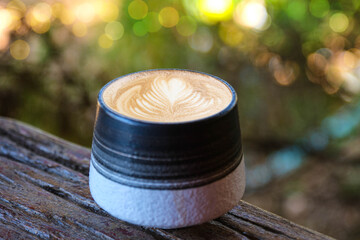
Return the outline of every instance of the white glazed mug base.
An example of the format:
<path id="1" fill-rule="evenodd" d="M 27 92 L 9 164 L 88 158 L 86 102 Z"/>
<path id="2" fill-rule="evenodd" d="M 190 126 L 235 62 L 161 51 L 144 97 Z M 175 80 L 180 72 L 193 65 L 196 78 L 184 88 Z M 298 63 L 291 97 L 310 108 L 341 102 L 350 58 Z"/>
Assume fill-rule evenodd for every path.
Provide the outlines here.
<path id="1" fill-rule="evenodd" d="M 115 182 L 103 176 L 90 163 L 89 183 L 91 194 L 97 204 L 111 215 L 122 220 L 138 225 L 149 227 L 155 227 L 167 229 L 178 228 L 200 224 L 219 217 L 230 210 L 237 205 L 243 195 L 245 188 L 245 169 L 244 158 L 237 168 L 226 176 L 216 181 L 203 186 L 177 190 L 157 190 L 132 187 Z"/>

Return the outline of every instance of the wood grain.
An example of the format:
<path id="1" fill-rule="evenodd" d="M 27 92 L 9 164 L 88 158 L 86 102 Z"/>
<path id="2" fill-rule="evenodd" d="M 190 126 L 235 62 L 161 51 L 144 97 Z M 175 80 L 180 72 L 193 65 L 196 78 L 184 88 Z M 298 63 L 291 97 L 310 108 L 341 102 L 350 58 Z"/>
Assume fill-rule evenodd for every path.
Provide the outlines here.
<path id="1" fill-rule="evenodd" d="M 329 237 L 308 229 L 242 201 L 232 210 L 219 218 L 201 225 L 178 229 L 167 230 L 137 226 L 119 220 L 109 215 L 96 204 L 91 197 L 88 186 L 88 177 L 90 150 L 70 143 L 22 123 L 6 118 L 0 118 L 0 239 L 161 239 L 268 239 L 332 239 Z"/>

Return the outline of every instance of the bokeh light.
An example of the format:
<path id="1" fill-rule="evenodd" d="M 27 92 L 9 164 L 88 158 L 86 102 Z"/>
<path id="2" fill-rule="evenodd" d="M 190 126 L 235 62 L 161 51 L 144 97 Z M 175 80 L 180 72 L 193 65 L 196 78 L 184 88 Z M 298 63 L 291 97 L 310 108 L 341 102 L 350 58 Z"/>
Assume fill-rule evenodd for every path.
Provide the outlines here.
<path id="1" fill-rule="evenodd" d="M 100 19 L 105 22 L 109 22 L 114 21 L 118 18 L 119 14 L 119 6 L 115 3 L 109 0 L 105 1 L 101 1 L 97 2 L 97 6 L 96 7 L 97 13 Z"/>
<path id="2" fill-rule="evenodd" d="M 75 20 L 75 14 L 73 12 L 66 8 L 64 8 L 61 10 L 61 14 L 59 18 L 60 18 L 61 22 L 65 25 L 71 25 Z"/>
<path id="3" fill-rule="evenodd" d="M 134 23 L 133 27 L 133 31 L 135 35 L 141 37 L 146 35 L 147 33 L 147 28 L 144 22 L 143 21 L 139 21 L 135 23 Z"/>
<path id="4" fill-rule="evenodd" d="M 238 4 L 235 11 L 234 16 L 234 20 L 239 24 L 246 27 L 255 29 L 256 30 L 263 30 L 266 25 L 267 22 L 269 17 L 266 9 L 264 5 L 261 1 L 251 0 L 249 1 L 244 1 Z"/>
<path id="5" fill-rule="evenodd" d="M 297 21 L 301 21 L 306 17 L 307 5 L 307 1 L 305 0 L 291 0 L 293 1 L 289 1 L 286 8 L 286 12 L 289 17 Z"/>
<path id="6" fill-rule="evenodd" d="M 333 9 L 328 0 L 314 0 L 308 1 L 302 0 L 284 1 L 246 0 L 238 1 L 228 0 L 220 1 L 214 0 L 182 1 L 183 6 L 174 3 L 170 6 L 165 4 L 160 4 L 155 1 L 131 0 L 128 4 L 115 0 L 96 0 L 67 2 L 36 1 L 32 4 L 25 5 L 21 0 L 12 0 L 5 7 L 0 7 L 0 51 L 7 49 L 11 43 L 11 34 L 15 33 L 18 37 L 24 36 L 30 32 L 42 34 L 52 30 L 53 22 L 59 20 L 61 24 L 66 25 L 67 31 L 75 36 L 86 40 L 92 36 L 96 36 L 98 45 L 104 49 L 111 48 L 117 40 L 122 38 L 127 34 L 132 34 L 137 37 L 143 37 L 149 34 L 158 32 L 162 27 L 177 29 L 166 34 L 176 34 L 188 38 L 188 44 L 194 51 L 202 53 L 210 53 L 212 49 L 220 43 L 247 54 L 256 66 L 268 68 L 274 80 L 281 86 L 288 86 L 296 81 L 299 71 L 299 64 L 281 58 L 277 51 L 287 45 L 288 36 L 280 26 L 279 21 L 274 23 L 272 17 L 280 15 L 288 20 L 295 27 L 293 31 L 302 31 L 306 29 L 310 34 L 302 38 L 301 45 L 302 54 L 306 57 L 308 71 L 306 75 L 310 81 L 321 85 L 327 93 L 332 94 L 342 89 L 348 92 L 358 92 L 351 90 L 349 86 L 355 86 L 359 78 L 357 74 L 358 54 L 353 51 L 345 51 L 351 44 L 346 36 L 353 31 L 356 21 L 354 11 L 347 10 Z M 118 21 L 122 8 L 130 17 L 132 22 L 122 22 Z M 61 41 L 55 41 L 61 45 L 69 41 L 67 37 L 58 37 Z M 50 35 L 55 36 L 57 32 L 62 32 L 61 36 L 68 36 L 65 31 L 56 30 Z M 310 27 L 317 21 L 324 21 L 316 28 Z M 318 39 L 323 36 L 323 49 Z M 130 28 L 131 32 L 125 32 L 126 25 Z M 255 30 L 255 35 L 250 31 L 246 29 Z M 216 31 L 210 30 L 212 26 Z M 95 28 L 100 24 L 101 28 Z"/>
<path id="7" fill-rule="evenodd" d="M 274 74 L 273 72 L 274 77 L 278 84 L 285 86 L 291 85 L 296 79 L 299 72 L 299 68 L 297 64 L 293 62 L 286 62 L 285 64 L 278 68 L 274 70 Z"/>
<path id="8" fill-rule="evenodd" d="M 30 47 L 29 45 L 26 41 L 22 40 L 15 40 L 10 46 L 10 52 L 12 57 L 17 60 L 22 60 L 26 59 L 29 55 L 30 51 Z"/>
<path id="9" fill-rule="evenodd" d="M 356 49 L 351 49 L 347 51 L 340 51 L 335 54 L 332 58 L 330 58 L 328 62 L 329 70 L 327 73 L 327 78 L 330 84 L 338 89 L 341 87 L 348 92 L 354 94 L 360 94 L 360 50 Z"/>
<path id="10" fill-rule="evenodd" d="M 50 28 L 50 21 L 48 21 L 44 22 L 38 23 L 32 26 L 32 30 L 37 33 L 40 34 L 46 33 Z"/>
<path id="11" fill-rule="evenodd" d="M 36 21 L 41 22 L 41 23 L 48 22 L 50 19 L 52 15 L 52 9 L 50 5 L 44 2 L 39 2 L 41 3 L 36 4 L 34 8 L 33 9 L 32 14 Z"/>
<path id="12" fill-rule="evenodd" d="M 96 36 L 98 45 L 105 49 L 112 47 L 116 41 L 122 38 L 127 34 L 132 34 L 137 37 L 143 37 L 157 32 L 163 27 L 176 29 L 165 34 L 176 34 L 187 38 L 188 43 L 193 50 L 202 53 L 209 53 L 214 47 L 223 44 L 247 55 L 254 64 L 259 67 L 268 67 L 274 80 L 280 85 L 285 86 L 291 85 L 296 80 L 299 70 L 299 64 L 281 58 L 280 50 L 291 43 L 287 34 L 279 24 L 279 17 L 286 19 L 294 27 L 293 32 L 306 31 L 310 34 L 301 34 L 301 53 L 305 56 L 308 70 L 306 74 L 310 81 L 321 85 L 327 93 L 332 94 L 341 89 L 352 92 L 348 86 L 355 86 L 355 79 L 359 79 L 357 73 L 358 53 L 346 50 L 351 44 L 350 36 L 356 37 L 355 29 L 356 17 L 354 8 L 360 7 L 354 3 L 346 6 L 342 3 L 336 8 L 331 5 L 328 0 L 313 0 L 309 1 L 301 0 L 285 1 L 245 0 L 239 1 L 229 0 L 219 1 L 215 0 L 181 1 L 182 5 L 173 2 L 171 6 L 153 1 L 133 0 L 125 4 L 121 1 L 115 0 L 93 0 L 85 1 L 81 0 L 60 2 L 61 1 L 36 1 L 24 4 L 21 0 L 13 0 L 0 7 L 0 51 L 7 49 L 11 43 L 11 37 L 13 33 L 18 37 L 31 33 L 41 34 L 51 31 L 52 27 L 60 27 L 55 21 L 67 26 L 63 31 L 55 29 L 51 36 L 57 35 L 62 32 L 61 36 L 68 36 L 67 32 L 86 40 Z M 131 16 L 131 22 L 119 22 L 121 10 L 129 14 L 121 17 Z M 61 45 L 69 41 L 68 37 L 58 37 L 61 41 L 53 40 Z M 360 36 L 358 42 L 354 41 L 354 45 L 360 46 Z M 132 31 L 124 32 L 125 27 L 129 27 Z M 273 17 L 277 17 L 277 22 L 273 22 Z M 255 34 L 248 30 L 255 30 Z M 313 27 L 316 22 L 318 27 Z"/>
<path id="13" fill-rule="evenodd" d="M 47 4 L 37 3 L 34 8 L 30 9 L 27 13 L 25 19 L 28 26 L 30 26 L 33 31 L 39 34 L 42 34 L 46 32 L 50 29 L 52 12 L 51 6 Z"/>
<path id="14" fill-rule="evenodd" d="M 114 21 L 107 24 L 105 28 L 105 34 L 112 40 L 118 40 L 122 37 L 124 33 L 124 29 L 123 25 L 119 22 L 118 21 Z"/>
<path id="15" fill-rule="evenodd" d="M 342 55 L 342 61 L 343 69 L 346 70 L 350 70 L 356 68 L 358 64 L 358 60 L 357 55 L 350 51 L 344 51 Z M 359 53 L 359 50 L 355 49 L 354 48 L 355 53 Z"/>
<path id="16" fill-rule="evenodd" d="M 321 54 L 317 53 L 311 53 L 307 58 L 307 64 L 312 73 L 317 77 L 321 77 L 325 76 L 328 69 L 327 59 Z"/>
<path id="17" fill-rule="evenodd" d="M 209 52 L 212 48 L 214 44 L 214 40 L 212 35 L 211 33 L 207 28 L 201 27 L 202 28 L 198 28 L 197 32 L 189 38 L 189 43 L 190 47 L 196 51 L 203 53 L 205 53 Z"/>
<path id="18" fill-rule="evenodd" d="M 329 25 L 331 29 L 335 32 L 343 32 L 348 28 L 349 24 L 349 20 L 347 16 L 345 14 L 341 13 L 336 13 L 332 15 L 329 20 Z"/>
<path id="19" fill-rule="evenodd" d="M 194 18 L 190 16 L 181 16 L 179 22 L 176 26 L 176 28 L 179 34 L 183 36 L 191 36 L 195 32 L 197 28 L 197 24 Z"/>
<path id="20" fill-rule="evenodd" d="M 240 30 L 238 26 L 237 26 L 233 23 L 222 23 L 219 28 L 219 35 L 223 42 L 228 45 L 231 46 L 235 46 L 239 45 L 242 40 L 243 40 L 244 36 L 243 32 Z"/>
<path id="21" fill-rule="evenodd" d="M 148 32 L 153 33 L 159 31 L 161 28 L 161 26 L 159 22 L 158 15 L 156 12 L 149 12 L 145 18 L 144 17 L 143 21 L 146 27 Z"/>
<path id="22" fill-rule="evenodd" d="M 129 4 L 128 9 L 129 15 L 134 19 L 138 20 L 142 19 L 146 17 L 148 12 L 148 7 L 146 3 L 144 1 L 140 0 L 134 0 Z"/>
<path id="23" fill-rule="evenodd" d="M 77 22 L 73 24 L 72 28 L 72 32 L 75 36 L 80 37 L 84 37 L 87 33 L 87 28 L 88 28 L 86 24 L 82 22 Z"/>
<path id="24" fill-rule="evenodd" d="M 0 31 L 0 50 L 2 50 L 6 49 L 9 43 L 10 38 L 9 34 Z"/>
<path id="25" fill-rule="evenodd" d="M 231 0 L 220 0 L 222 1 L 216 0 L 200 0 L 199 4 L 199 8 L 201 13 L 207 20 L 214 21 L 221 21 L 230 19 L 232 14 L 233 6 L 233 1 Z"/>
<path id="26" fill-rule="evenodd" d="M 15 10 L 22 14 L 23 15 L 26 11 L 26 6 L 22 1 L 18 0 L 12 0 L 7 4 L 6 8 L 10 10 L 10 9 Z"/>
<path id="27" fill-rule="evenodd" d="M 61 15 L 65 7 L 63 3 L 59 2 L 57 2 L 51 5 L 51 11 L 53 16 L 60 19 L 61 17 Z"/>
<path id="28" fill-rule="evenodd" d="M 328 13 L 330 8 L 328 0 L 311 0 L 310 3 L 309 8 L 312 15 L 316 17 L 321 18 L 325 17 Z"/>
<path id="29" fill-rule="evenodd" d="M 179 16 L 178 12 L 175 8 L 171 7 L 164 7 L 159 13 L 159 21 L 161 25 L 167 28 L 169 28 L 173 27 L 177 25 L 179 21 Z"/>
<path id="30" fill-rule="evenodd" d="M 1 33 L 6 30 L 11 26 L 12 22 L 12 16 L 10 12 L 6 9 L 0 9 L 0 33 Z"/>
<path id="31" fill-rule="evenodd" d="M 98 39 L 98 43 L 100 47 L 106 49 L 110 48 L 113 44 L 113 40 L 109 38 L 106 34 L 102 34 Z"/>
<path id="32" fill-rule="evenodd" d="M 84 23 L 88 23 L 92 21 L 94 19 L 95 15 L 95 10 L 94 5 L 90 2 L 86 2 L 81 4 L 76 7 L 75 14 L 78 20 Z"/>

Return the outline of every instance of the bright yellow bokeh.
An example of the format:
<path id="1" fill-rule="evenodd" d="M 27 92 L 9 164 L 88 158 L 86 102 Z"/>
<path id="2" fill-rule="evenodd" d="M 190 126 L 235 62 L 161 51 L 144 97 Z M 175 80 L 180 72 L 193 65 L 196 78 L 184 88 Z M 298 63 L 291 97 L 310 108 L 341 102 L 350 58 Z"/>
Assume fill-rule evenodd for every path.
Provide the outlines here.
<path id="1" fill-rule="evenodd" d="M 246 1 L 243 1 L 238 4 L 234 13 L 234 21 L 240 25 L 258 30 L 263 30 L 266 26 L 267 21 L 269 20 L 269 16 L 263 2 L 259 0 L 250 0 Z"/>
<path id="2" fill-rule="evenodd" d="M 171 7 L 164 7 L 159 13 L 159 21 L 161 25 L 167 28 L 169 28 L 173 27 L 177 25 L 179 21 L 179 14 L 177 10 L 175 8 Z"/>
<path id="3" fill-rule="evenodd" d="M 140 0 L 134 0 L 129 4 L 128 9 L 129 15 L 134 19 L 138 20 L 142 19 L 146 17 L 148 12 L 148 7 L 146 3 L 144 1 Z"/>
<path id="4" fill-rule="evenodd" d="M 22 14 L 18 11 L 12 8 L 13 9 L 0 9 L 0 32 L 5 31 L 9 31 L 17 29 L 21 24 L 21 22 Z"/>
<path id="5" fill-rule="evenodd" d="M 39 23 L 34 17 L 31 10 L 29 10 L 26 15 L 25 17 L 25 21 L 28 26 L 30 26 L 30 27 Z"/>
<path id="6" fill-rule="evenodd" d="M 10 1 L 7 5 L 7 8 L 10 9 L 16 10 L 17 11 L 21 13 L 22 14 L 24 14 L 26 11 L 26 6 L 22 1 L 18 0 L 14 0 Z"/>
<path id="7" fill-rule="evenodd" d="M 39 34 L 45 33 L 46 32 L 50 29 L 51 17 L 51 8 L 50 8 L 50 12 L 49 9 L 45 6 L 47 5 L 40 6 L 42 5 L 37 4 L 38 8 L 33 8 L 32 10 L 28 11 L 25 17 L 25 20 L 28 26 L 30 26 L 33 31 Z M 47 9 L 43 13 L 41 9 Z"/>
<path id="8" fill-rule="evenodd" d="M 195 20 L 190 16 L 182 16 L 179 21 L 179 22 L 176 26 L 176 28 L 179 34 L 183 36 L 190 36 L 194 34 L 197 28 L 197 24 Z"/>
<path id="9" fill-rule="evenodd" d="M 39 2 L 41 3 L 36 4 L 34 8 L 33 9 L 32 14 L 33 16 L 36 20 L 37 21 L 42 23 L 47 22 L 49 21 L 52 15 L 52 9 L 50 5 L 44 2 Z"/>
<path id="10" fill-rule="evenodd" d="M 329 20 L 329 25 L 331 29 L 335 32 L 343 32 L 348 28 L 349 24 L 349 20 L 347 16 L 345 14 L 341 13 L 336 13 L 332 15 Z"/>
<path id="11" fill-rule="evenodd" d="M 54 3 L 51 7 L 52 11 L 52 15 L 57 18 L 60 18 L 63 10 L 65 7 L 62 3 L 58 2 Z"/>
<path id="12" fill-rule="evenodd" d="M 105 28 L 105 34 L 112 40 L 117 40 L 121 38 L 123 36 L 124 32 L 124 28 L 122 24 L 119 22 L 115 21 L 107 24 Z"/>
<path id="13" fill-rule="evenodd" d="M 9 28 L 12 24 L 13 18 L 10 12 L 6 9 L 0 9 L 0 32 L 4 30 L 8 30 Z"/>
<path id="14" fill-rule="evenodd" d="M 100 19 L 105 22 L 110 22 L 114 21 L 118 18 L 119 14 L 119 6 L 114 3 L 111 1 L 106 1 L 100 0 L 102 1 L 99 1 L 96 7 L 97 13 Z"/>
<path id="15" fill-rule="evenodd" d="M 32 26 L 32 30 L 37 33 L 40 34 L 42 34 L 46 32 L 50 29 L 50 21 L 45 21 L 47 22 L 41 22 Z"/>
<path id="16" fill-rule="evenodd" d="M 73 12 L 70 10 L 66 8 L 64 8 L 61 12 L 61 13 L 60 17 L 59 17 L 61 21 L 64 25 L 68 25 L 72 24 L 75 20 L 75 16 Z"/>
<path id="17" fill-rule="evenodd" d="M 110 48 L 113 44 L 113 40 L 109 38 L 106 34 L 103 34 L 99 37 L 98 42 L 98 43 L 100 47 L 105 49 Z"/>
<path id="18" fill-rule="evenodd" d="M 30 47 L 28 43 L 26 41 L 22 40 L 17 40 L 11 44 L 10 47 L 10 53 L 14 59 L 18 60 L 22 60 L 26 59 L 29 55 L 30 51 Z"/>
<path id="19" fill-rule="evenodd" d="M 233 1 L 231 0 L 199 0 L 199 9 L 201 14 L 205 16 L 208 20 L 213 21 L 222 21 L 230 19 L 232 15 L 233 9 Z"/>
<path id="20" fill-rule="evenodd" d="M 235 46 L 239 44 L 240 44 L 244 37 L 244 35 L 240 29 L 233 23 L 224 23 L 220 25 L 219 30 L 219 35 L 223 42 L 228 45 L 231 46 Z"/>
<path id="21" fill-rule="evenodd" d="M 94 19 L 95 15 L 95 9 L 93 4 L 89 2 L 84 2 L 86 3 L 81 4 L 76 7 L 75 14 L 78 20 L 84 23 L 88 23 L 92 21 Z"/>
<path id="22" fill-rule="evenodd" d="M 72 32 L 75 36 L 80 37 L 84 37 L 87 33 L 87 25 L 81 22 L 77 22 L 73 24 L 72 28 Z"/>

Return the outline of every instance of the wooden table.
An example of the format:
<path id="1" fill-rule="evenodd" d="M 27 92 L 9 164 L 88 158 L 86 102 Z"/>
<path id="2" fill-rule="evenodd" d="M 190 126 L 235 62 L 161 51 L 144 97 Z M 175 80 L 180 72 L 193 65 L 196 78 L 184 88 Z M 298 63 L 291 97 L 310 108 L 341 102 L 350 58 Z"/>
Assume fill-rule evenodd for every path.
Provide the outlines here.
<path id="1" fill-rule="evenodd" d="M 127 239 L 278 239 L 331 239 L 331 238 L 301 226 L 242 201 L 233 209 L 219 218 L 201 225 L 179 229 L 167 230 L 137 226 L 124 222 L 110 216 L 93 201 L 88 188 L 88 177 L 90 150 L 65 141 L 22 123 L 6 118 L 0 118 L 0 239 Z"/>

